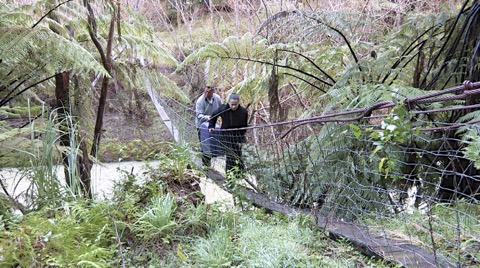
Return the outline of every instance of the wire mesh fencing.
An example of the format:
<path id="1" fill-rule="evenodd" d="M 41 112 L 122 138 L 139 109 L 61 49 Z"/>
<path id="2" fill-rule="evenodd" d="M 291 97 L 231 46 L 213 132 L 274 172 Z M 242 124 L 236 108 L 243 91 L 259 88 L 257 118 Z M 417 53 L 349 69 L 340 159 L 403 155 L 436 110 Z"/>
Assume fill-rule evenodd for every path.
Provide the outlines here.
<path id="1" fill-rule="evenodd" d="M 461 265 L 478 264 L 480 228 L 479 223 L 480 207 L 478 203 L 480 182 L 477 171 L 471 162 L 463 157 L 459 145 L 462 141 L 442 133 L 413 133 L 401 143 L 391 141 L 382 143 L 380 138 L 376 138 L 384 129 L 375 130 L 371 124 L 358 129 L 358 124 L 332 123 L 324 124 L 318 131 L 307 125 L 297 128 L 290 139 L 260 146 L 248 146 L 245 150 L 245 159 L 248 172 L 254 174 L 257 182 L 257 188 L 269 195 L 272 199 L 286 202 L 295 206 L 309 208 L 317 213 L 381 230 L 387 235 L 405 236 L 415 244 L 421 244 L 448 257 Z"/>
<path id="2" fill-rule="evenodd" d="M 457 119 L 473 111 L 478 107 L 463 102 L 434 109 L 419 105 L 457 100 L 478 94 L 478 89 L 469 85 L 422 96 L 399 103 L 383 102 L 367 108 L 317 116 L 309 119 L 252 126 L 241 129 L 247 132 L 245 142 L 237 136 L 245 134 L 237 129 L 216 129 L 202 139 L 193 128 L 193 111 L 179 113 L 180 109 L 169 109 L 180 125 L 185 125 L 185 140 L 198 144 L 199 137 L 209 149 L 210 157 L 226 158 L 225 171 L 238 181 L 245 179 L 257 191 L 268 196 L 272 200 L 288 204 L 337 221 L 353 223 L 371 230 L 380 237 L 398 238 L 433 252 L 436 259 L 433 266 L 442 266 L 443 260 L 455 267 L 480 266 L 480 185 L 479 170 L 468 144 L 474 144 L 475 136 L 465 138 L 468 133 L 477 128 L 475 119 L 460 123 Z M 172 103 L 164 103 L 166 107 L 171 107 Z"/>

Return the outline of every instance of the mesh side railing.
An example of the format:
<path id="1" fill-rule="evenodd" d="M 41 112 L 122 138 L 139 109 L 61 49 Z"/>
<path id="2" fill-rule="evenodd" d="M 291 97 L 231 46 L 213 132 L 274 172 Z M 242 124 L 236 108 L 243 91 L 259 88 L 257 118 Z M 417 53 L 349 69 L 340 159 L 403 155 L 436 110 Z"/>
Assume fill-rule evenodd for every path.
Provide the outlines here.
<path id="1" fill-rule="evenodd" d="M 274 140 L 266 138 L 264 143 L 247 144 L 243 150 L 246 170 L 255 180 L 257 185 L 256 189 L 270 196 L 272 200 L 283 202 L 302 208 L 308 208 L 321 215 L 355 223 L 370 229 L 382 236 L 399 237 L 437 253 L 460 266 L 479 265 L 480 228 L 479 215 L 480 181 L 478 172 L 471 161 L 463 157 L 461 140 L 451 136 L 450 131 L 439 132 L 415 132 L 404 138 L 402 143 L 395 141 L 379 144 L 380 139 L 373 133 L 384 130 L 379 126 L 332 122 L 321 126 L 303 125 L 295 129 L 288 138 Z M 256 133 L 265 137 L 272 137 L 272 131 L 265 128 Z M 427 122 L 417 122 L 421 126 Z"/>
<path id="2" fill-rule="evenodd" d="M 185 105 L 181 103 L 174 99 L 170 98 L 163 97 L 158 101 L 163 105 L 161 106 L 167 107 L 166 111 L 170 119 L 178 129 L 179 135 L 181 140 L 193 144 L 198 143 L 198 139 L 196 134 L 195 119 L 195 112 L 193 108 Z"/>
<path id="3" fill-rule="evenodd" d="M 241 183 L 245 178 L 255 190 L 268 196 L 272 200 L 311 210 L 315 214 L 334 219 L 338 222 L 349 222 L 368 229 L 379 237 L 398 238 L 433 252 L 437 258 L 432 266 L 441 266 L 443 258 L 459 267 L 480 266 L 480 172 L 474 167 L 474 162 L 464 156 L 465 144 L 458 131 L 459 127 L 476 126 L 474 121 L 462 124 L 449 123 L 448 116 L 455 112 L 478 108 L 471 105 L 460 105 L 454 109 L 449 108 L 426 111 L 409 107 L 413 102 L 440 102 L 476 94 L 477 89 L 469 88 L 468 92 L 457 93 L 458 89 L 442 92 L 458 94 L 443 97 L 437 93 L 406 100 L 400 108 L 391 102 L 382 102 L 369 108 L 342 112 L 332 115 L 323 115 L 308 119 L 246 127 L 246 142 L 239 144 L 239 137 L 230 135 L 238 130 L 215 130 L 205 141 L 211 148 L 213 156 L 227 161 L 226 169 L 232 171 L 233 182 Z M 198 144 L 198 137 L 193 125 L 193 110 L 180 111 L 178 102 L 163 102 L 178 125 L 185 125 L 185 140 Z"/>

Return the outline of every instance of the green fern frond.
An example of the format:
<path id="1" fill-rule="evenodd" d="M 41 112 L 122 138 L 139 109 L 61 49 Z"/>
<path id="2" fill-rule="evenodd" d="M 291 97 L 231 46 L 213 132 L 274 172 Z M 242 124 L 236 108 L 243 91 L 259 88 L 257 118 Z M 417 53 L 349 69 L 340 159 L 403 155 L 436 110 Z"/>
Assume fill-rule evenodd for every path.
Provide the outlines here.
<path id="1" fill-rule="evenodd" d="M 63 25 L 56 21 L 49 18 L 45 18 L 45 22 L 49 23 L 48 24 L 48 27 L 57 34 L 58 34 L 68 39 L 69 39 L 69 34 L 67 30 Z"/>
<path id="2" fill-rule="evenodd" d="M 135 57 L 140 58 L 144 58 L 150 62 L 154 62 L 157 64 L 165 64 L 169 66 L 176 67 L 178 64 L 177 60 L 168 52 L 162 47 L 157 44 L 157 40 L 153 39 L 146 39 L 140 36 L 130 35 L 122 35 L 122 43 L 125 45 L 125 49 L 131 50 L 130 51 L 127 56 Z"/>
<path id="3" fill-rule="evenodd" d="M 268 85 L 268 76 L 263 75 L 253 75 L 248 77 L 247 77 L 242 81 L 236 84 L 228 93 L 232 93 L 236 92 L 242 96 L 242 102 L 247 103 L 254 103 L 252 104 L 258 103 L 266 97 L 267 93 L 265 89 Z"/>
<path id="4" fill-rule="evenodd" d="M 20 12 L 11 12 L 7 13 L 0 13 L 0 27 L 18 26 L 22 26 L 26 27 L 31 26 L 35 22 L 32 18 L 32 17 L 27 14 Z"/>
<path id="5" fill-rule="evenodd" d="M 331 105 L 320 107 L 314 106 L 314 110 L 320 110 L 324 112 L 332 112 L 336 110 L 360 108 L 365 108 L 382 101 L 392 101 L 402 102 L 404 99 L 417 96 L 424 94 L 423 90 L 416 88 L 402 85 L 394 84 L 390 86 L 383 84 L 360 84 L 343 87 L 334 87 L 324 95 L 320 97 L 321 103 L 328 103 Z"/>
<path id="6" fill-rule="evenodd" d="M 15 128 L 13 129 L 5 130 L 0 132 L 0 143 L 7 141 L 13 137 L 20 136 L 26 134 L 28 134 L 31 130 L 27 128 Z"/>
<path id="7" fill-rule="evenodd" d="M 475 125 L 467 124 L 459 128 L 456 132 L 457 135 L 464 134 L 463 137 L 464 140 L 468 140 L 470 135 L 471 137 L 473 133 L 480 134 L 480 128 L 477 127 L 478 123 L 475 123 Z M 457 123 L 462 123 L 475 122 L 480 121 L 480 110 L 479 110 L 468 113 L 457 120 Z"/>
<path id="8" fill-rule="evenodd" d="M 182 103 L 187 104 L 191 102 L 190 98 L 189 98 L 185 92 L 181 90 L 175 82 L 157 70 L 153 69 L 143 69 L 145 72 L 152 86 L 157 92 L 161 96 L 167 96 L 176 100 Z M 137 77 L 135 81 L 137 85 L 143 85 L 143 88 L 145 88 L 145 80 L 141 81 L 138 79 L 143 79 L 141 75 L 137 75 Z"/>
<path id="9" fill-rule="evenodd" d="M 480 120 L 480 111 L 475 111 L 468 113 L 457 120 L 458 121 L 456 122 L 463 123 L 470 121 L 476 121 Z"/>
<path id="10" fill-rule="evenodd" d="M 36 29 L 16 27 L 0 28 L 0 53 L 3 63 L 0 68 L 2 74 L 1 79 L 3 83 L 10 81 L 11 77 L 40 76 L 47 77 L 65 71 L 70 71 L 84 73 L 94 72 L 104 75 L 108 75 L 104 68 L 98 63 L 88 51 L 76 43 L 66 39 L 45 29 Z M 10 73 L 9 77 L 3 76 Z M 8 87 L 8 83 L 3 85 Z"/>
<path id="11" fill-rule="evenodd" d="M 234 37 L 228 37 L 221 43 L 211 43 L 199 49 L 188 56 L 182 63 L 176 71 L 181 71 L 186 65 L 201 61 L 205 63 L 205 67 L 206 81 L 216 81 L 218 86 L 229 87 L 242 81 L 246 78 L 255 75 L 260 79 L 267 74 L 268 66 L 272 65 L 271 59 L 274 51 L 273 47 L 268 46 L 265 39 L 252 37 L 249 33 L 240 38 Z"/>

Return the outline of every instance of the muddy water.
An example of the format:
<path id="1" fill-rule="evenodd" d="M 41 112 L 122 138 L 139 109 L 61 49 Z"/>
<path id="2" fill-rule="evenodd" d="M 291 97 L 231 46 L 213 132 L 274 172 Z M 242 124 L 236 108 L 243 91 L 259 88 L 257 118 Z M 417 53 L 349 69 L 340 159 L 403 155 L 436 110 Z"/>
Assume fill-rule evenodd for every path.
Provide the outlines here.
<path id="1" fill-rule="evenodd" d="M 140 184 L 146 180 L 148 175 L 149 166 L 155 169 L 160 163 L 157 161 L 150 162 L 132 161 L 126 161 L 126 162 L 95 164 L 92 169 L 92 186 L 94 194 L 97 198 L 108 198 L 112 196 L 114 183 L 118 182 L 128 174 L 134 175 L 137 179 L 137 183 Z M 24 173 L 17 169 L 13 168 L 7 168 L 5 169 L 0 169 L 0 179 L 6 184 L 8 192 L 12 196 L 18 196 L 27 189 L 30 184 L 25 178 Z M 233 200 L 232 196 L 207 178 L 200 178 L 200 185 L 202 192 L 205 196 L 205 202 L 208 203 L 220 202 L 224 205 L 233 206 Z M 63 167 L 59 166 L 56 171 L 60 181 L 64 182 L 64 172 Z"/>

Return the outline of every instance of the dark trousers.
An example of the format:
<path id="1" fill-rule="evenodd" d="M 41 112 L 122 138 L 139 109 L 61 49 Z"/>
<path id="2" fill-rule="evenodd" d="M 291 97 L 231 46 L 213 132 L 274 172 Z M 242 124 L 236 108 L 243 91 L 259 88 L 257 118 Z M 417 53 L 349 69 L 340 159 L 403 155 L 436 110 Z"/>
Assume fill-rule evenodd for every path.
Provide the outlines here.
<path id="1" fill-rule="evenodd" d="M 211 156 L 208 154 L 202 151 L 201 153 L 202 163 L 204 166 L 209 167 L 210 167 L 211 163 Z M 202 142 L 200 136 L 200 130 L 201 129 L 197 128 L 197 132 L 198 136 L 200 142 Z"/>
<path id="2" fill-rule="evenodd" d="M 237 143 L 229 142 L 231 143 L 227 143 L 227 147 L 225 151 L 226 157 L 226 172 L 228 175 L 228 172 L 233 172 L 235 176 L 240 176 L 243 174 L 244 168 L 245 170 L 244 163 L 242 157 L 242 153 L 241 144 Z"/>

